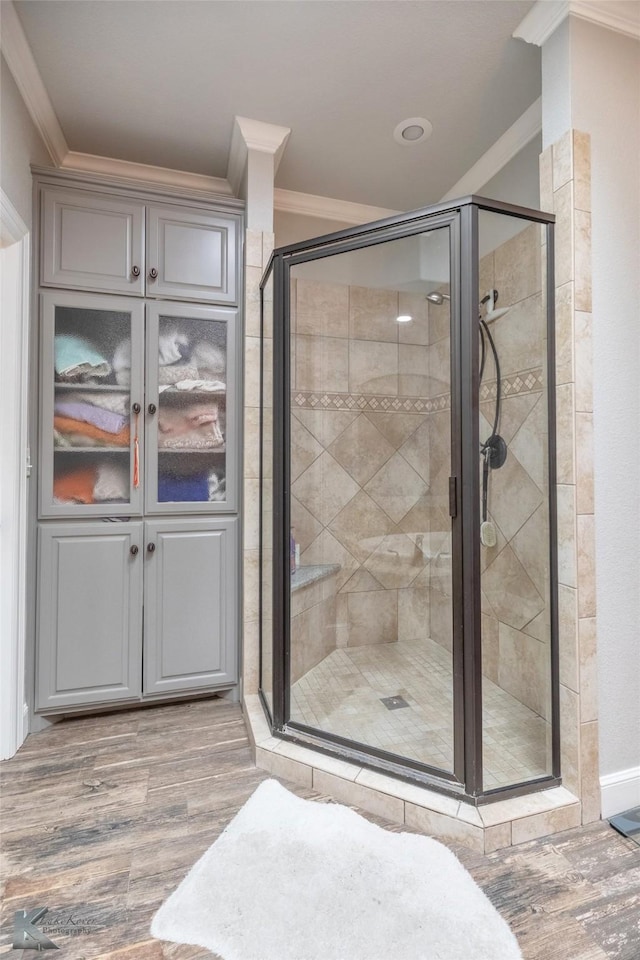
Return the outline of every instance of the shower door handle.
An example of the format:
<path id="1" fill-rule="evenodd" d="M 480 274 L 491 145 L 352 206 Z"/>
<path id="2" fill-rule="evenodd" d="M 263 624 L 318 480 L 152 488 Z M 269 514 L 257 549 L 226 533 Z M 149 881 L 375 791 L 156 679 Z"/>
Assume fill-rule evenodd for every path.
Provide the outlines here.
<path id="1" fill-rule="evenodd" d="M 457 477 L 449 477 L 449 514 L 451 518 L 457 517 Z"/>

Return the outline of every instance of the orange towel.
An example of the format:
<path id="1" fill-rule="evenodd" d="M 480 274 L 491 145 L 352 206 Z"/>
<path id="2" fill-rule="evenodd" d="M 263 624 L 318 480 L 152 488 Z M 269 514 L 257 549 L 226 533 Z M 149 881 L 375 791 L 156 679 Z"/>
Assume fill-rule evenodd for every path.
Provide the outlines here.
<path id="1" fill-rule="evenodd" d="M 99 445 L 128 447 L 130 443 L 130 427 L 128 423 L 117 435 L 110 433 L 99 428 L 92 424 L 63 416 L 55 415 L 54 420 L 54 428 L 71 440 L 74 434 L 94 440 Z"/>
<path id="2" fill-rule="evenodd" d="M 94 489 L 96 481 L 96 470 L 93 466 L 54 476 L 53 495 L 56 501 L 74 503 L 89 504 L 94 503 Z"/>

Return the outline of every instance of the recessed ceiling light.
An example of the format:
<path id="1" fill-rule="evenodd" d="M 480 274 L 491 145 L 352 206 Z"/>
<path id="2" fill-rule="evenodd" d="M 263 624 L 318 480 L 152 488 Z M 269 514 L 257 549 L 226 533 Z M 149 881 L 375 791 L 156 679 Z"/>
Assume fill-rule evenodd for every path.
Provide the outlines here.
<path id="1" fill-rule="evenodd" d="M 424 141 L 431 135 L 433 128 L 431 123 L 424 118 L 416 117 L 412 117 L 403 121 L 396 126 L 393 136 L 396 141 L 402 145 L 411 146 L 416 145 Z"/>
<path id="2" fill-rule="evenodd" d="M 408 315 L 400 315 L 395 319 L 399 323 L 404 323 L 409 322 L 412 320 L 412 316 Z"/>

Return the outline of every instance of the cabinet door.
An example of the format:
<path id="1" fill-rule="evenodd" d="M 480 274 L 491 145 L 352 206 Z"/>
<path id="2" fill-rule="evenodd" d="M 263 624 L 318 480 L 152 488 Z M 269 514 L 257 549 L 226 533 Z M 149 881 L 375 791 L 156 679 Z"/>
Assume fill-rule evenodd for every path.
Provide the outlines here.
<path id="1" fill-rule="evenodd" d="M 148 521 L 146 525 L 144 647 L 144 694 L 148 695 L 198 690 L 237 683 L 237 525 L 234 519 Z"/>
<path id="2" fill-rule="evenodd" d="M 198 210 L 178 206 L 158 205 L 147 208 L 147 296 L 212 301 L 223 303 L 237 303 L 238 285 L 237 277 L 238 261 L 237 243 L 239 239 L 238 218 L 232 215 L 208 214 Z"/>
<path id="3" fill-rule="evenodd" d="M 237 315 L 233 309 L 157 303 L 147 305 L 146 460 L 146 513 L 169 514 L 234 512 L 238 508 L 236 499 L 238 464 L 237 422 L 239 407 L 237 375 Z"/>
<path id="4" fill-rule="evenodd" d="M 103 195 L 60 188 L 43 188 L 42 209 L 41 284 L 142 296 L 144 292 L 145 265 L 143 256 L 144 242 L 144 205 L 134 201 L 114 199 Z"/>
<path id="5" fill-rule="evenodd" d="M 140 514 L 142 501 L 141 473 L 142 433 L 144 424 L 142 379 L 143 365 L 144 307 L 141 301 L 77 293 L 49 292 L 41 296 L 40 515 L 44 517 L 66 516 L 70 517 L 127 515 Z"/>
<path id="6" fill-rule="evenodd" d="M 141 691 L 141 657 L 143 565 L 142 522 L 94 522 L 41 524 L 39 531 L 37 669 L 37 707 L 41 710 L 112 702 L 139 698 Z"/>

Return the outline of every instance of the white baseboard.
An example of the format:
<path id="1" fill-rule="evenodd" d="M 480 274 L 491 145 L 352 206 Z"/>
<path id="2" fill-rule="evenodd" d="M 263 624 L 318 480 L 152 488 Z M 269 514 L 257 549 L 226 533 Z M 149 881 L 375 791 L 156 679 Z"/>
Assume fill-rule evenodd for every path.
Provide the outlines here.
<path id="1" fill-rule="evenodd" d="M 21 730 L 19 731 L 20 743 L 23 743 L 29 733 L 29 706 L 27 702 L 24 702 L 23 706 L 22 723 Z"/>
<path id="2" fill-rule="evenodd" d="M 600 777 L 602 808 L 602 817 L 605 819 L 640 805 L 640 766 Z"/>

